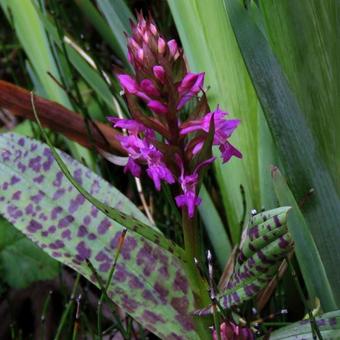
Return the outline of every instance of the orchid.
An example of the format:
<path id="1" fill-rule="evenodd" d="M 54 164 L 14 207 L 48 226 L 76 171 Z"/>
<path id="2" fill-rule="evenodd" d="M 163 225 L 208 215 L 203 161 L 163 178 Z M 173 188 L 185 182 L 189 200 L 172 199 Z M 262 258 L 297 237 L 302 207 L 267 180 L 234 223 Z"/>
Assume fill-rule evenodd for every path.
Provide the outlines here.
<path id="1" fill-rule="evenodd" d="M 146 165 L 146 172 L 153 182 L 157 190 L 161 189 L 162 182 L 173 185 L 177 184 L 179 192 L 175 197 L 175 201 L 178 207 L 184 208 L 190 219 L 194 217 L 197 206 L 201 203 L 201 199 L 198 195 L 202 174 L 203 167 L 213 162 L 212 151 L 212 145 L 218 145 L 222 155 L 223 162 L 229 161 L 232 156 L 242 158 L 241 153 L 227 141 L 241 121 L 234 119 L 226 119 L 228 113 L 223 111 L 218 107 L 215 111 L 210 111 L 204 91 L 204 73 L 194 73 L 187 71 L 183 53 L 175 40 L 166 40 L 159 32 L 155 24 L 151 18 L 146 19 L 139 13 L 137 23 L 131 25 L 132 34 L 128 39 L 128 56 L 135 73 L 131 75 L 122 73 L 117 74 L 117 78 L 124 92 L 132 118 L 124 119 L 108 117 L 114 128 L 122 128 L 127 134 L 117 138 L 129 156 L 125 169 L 138 178 L 141 174 L 142 165 Z M 187 103 L 196 101 L 196 114 L 185 121 L 182 120 L 181 112 Z M 142 110 L 141 102 L 145 103 L 150 112 L 149 116 Z"/>

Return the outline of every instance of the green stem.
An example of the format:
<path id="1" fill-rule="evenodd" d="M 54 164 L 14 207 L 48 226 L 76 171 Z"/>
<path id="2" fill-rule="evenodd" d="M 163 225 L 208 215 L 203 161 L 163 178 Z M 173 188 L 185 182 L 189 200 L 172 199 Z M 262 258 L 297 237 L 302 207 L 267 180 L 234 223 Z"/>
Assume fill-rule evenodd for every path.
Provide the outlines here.
<path id="1" fill-rule="evenodd" d="M 202 278 L 197 269 L 194 262 L 194 257 L 199 258 L 199 250 L 200 248 L 197 241 L 197 221 L 195 217 L 191 219 L 188 215 L 186 210 L 182 208 L 182 224 L 184 240 L 185 256 L 185 268 L 188 279 L 192 290 L 194 295 L 195 308 L 201 308 L 206 306 L 211 303 L 208 292 L 208 288 L 207 284 L 203 278 Z M 195 318 L 194 320 L 196 327 L 196 329 L 202 339 L 207 339 L 212 338 L 206 321 L 201 318 Z"/>
<path id="2" fill-rule="evenodd" d="M 73 287 L 70 299 L 66 306 L 66 308 L 64 311 L 56 333 L 54 340 L 59 340 L 64 326 L 67 320 L 67 318 L 71 310 L 74 300 L 75 295 L 79 282 L 80 278 L 80 274 L 78 273 L 75 281 Z"/>

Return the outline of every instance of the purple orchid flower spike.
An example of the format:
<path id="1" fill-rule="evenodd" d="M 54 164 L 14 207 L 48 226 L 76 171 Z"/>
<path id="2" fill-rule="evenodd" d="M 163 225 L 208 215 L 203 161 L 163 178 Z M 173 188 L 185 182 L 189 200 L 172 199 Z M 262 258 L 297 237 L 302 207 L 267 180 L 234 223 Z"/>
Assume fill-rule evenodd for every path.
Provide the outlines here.
<path id="1" fill-rule="evenodd" d="M 117 77 L 123 90 L 132 119 L 108 118 L 114 127 L 123 129 L 125 135 L 117 138 L 129 157 L 125 170 L 137 177 L 141 176 L 143 168 L 154 183 L 156 190 L 160 190 L 162 182 L 177 185 L 180 192 L 175 198 L 178 207 L 184 207 L 189 217 L 193 218 L 202 199 L 198 196 L 202 175 L 202 168 L 209 165 L 214 161 L 210 151 L 203 145 L 218 145 L 222 155 L 223 162 L 229 161 L 232 156 L 242 157 L 240 152 L 228 140 L 240 122 L 236 119 L 226 119 L 227 113 L 218 108 L 210 113 L 206 97 L 203 93 L 204 73 L 191 73 L 187 69 L 182 50 L 175 40 L 166 40 L 159 32 L 152 18 L 145 19 L 142 14 L 138 14 L 138 20 L 136 24 L 132 23 L 131 28 L 132 35 L 128 38 L 128 58 L 134 69 L 135 75 L 118 74 Z M 195 120 L 190 118 L 185 122 L 181 122 L 181 110 L 192 98 L 196 98 Z M 211 139 L 210 119 L 214 119 L 213 139 Z M 145 113 L 145 105 L 151 112 Z M 200 163 L 196 165 L 199 158 Z"/>

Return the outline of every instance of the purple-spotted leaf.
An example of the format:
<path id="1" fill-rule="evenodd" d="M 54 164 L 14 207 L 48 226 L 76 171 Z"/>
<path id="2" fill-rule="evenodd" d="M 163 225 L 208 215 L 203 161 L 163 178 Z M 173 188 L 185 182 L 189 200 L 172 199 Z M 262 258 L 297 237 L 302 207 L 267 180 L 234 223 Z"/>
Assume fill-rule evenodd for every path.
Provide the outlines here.
<path id="1" fill-rule="evenodd" d="M 269 337 L 265 337 L 266 339 L 273 340 L 311 340 L 315 339 L 315 334 L 312 333 L 310 320 L 306 319 L 301 321 L 300 321 L 279 329 L 271 333 Z M 323 340 L 334 340 L 340 338 L 340 310 L 335 310 L 327 313 L 315 318 L 316 323 L 321 335 Z"/>
<path id="2" fill-rule="evenodd" d="M 220 286 L 222 292 L 217 297 L 219 303 L 223 308 L 227 309 L 233 306 L 238 305 L 256 296 L 270 281 L 274 276 L 283 260 L 293 248 L 293 244 L 292 239 L 287 227 L 287 214 L 291 207 L 282 207 L 257 214 L 251 217 L 250 221 L 236 258 L 234 270 L 229 280 L 224 285 Z M 206 315 L 212 313 L 212 306 L 195 311 L 195 315 Z"/>
<path id="3" fill-rule="evenodd" d="M 51 256 L 80 273 L 95 284 L 96 280 L 86 261 L 88 259 L 105 282 L 108 277 L 123 226 L 110 219 L 83 197 L 64 175 L 57 164 L 48 146 L 37 141 L 13 134 L 2 134 L 0 140 L 0 213 L 18 229 L 26 235 Z M 180 261 L 174 255 L 132 231 L 128 231 L 108 293 L 111 299 L 145 327 L 162 338 L 171 339 L 197 339 L 190 313 L 193 309 L 193 296 Z M 66 154 L 59 152 L 70 173 L 83 188 L 100 201 L 125 213 L 147 224 L 147 219 L 127 198 L 105 181 Z"/>

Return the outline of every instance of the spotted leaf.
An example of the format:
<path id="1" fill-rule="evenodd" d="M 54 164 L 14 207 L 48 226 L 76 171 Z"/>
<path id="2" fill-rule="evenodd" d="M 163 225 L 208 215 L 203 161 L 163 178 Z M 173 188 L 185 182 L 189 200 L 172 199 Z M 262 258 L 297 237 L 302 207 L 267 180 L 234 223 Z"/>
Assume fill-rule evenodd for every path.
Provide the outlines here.
<path id="1" fill-rule="evenodd" d="M 14 134 L 2 134 L 0 140 L 0 213 L 52 257 L 79 272 L 96 285 L 96 279 L 85 260 L 89 260 L 103 280 L 107 279 L 119 241 L 123 226 L 107 217 L 104 213 L 85 199 L 63 174 L 55 160 L 49 147 L 37 141 Z M 190 313 L 193 309 L 193 296 L 180 261 L 176 256 L 133 231 L 128 231 L 108 294 L 115 302 L 150 331 L 165 339 L 197 339 Z M 59 152 L 73 178 L 88 192 L 98 200 L 147 225 L 147 219 L 129 200 L 113 187 L 79 163 L 64 153 Z M 154 228 L 155 233 L 163 235 Z"/>
<path id="2" fill-rule="evenodd" d="M 242 243 L 236 259 L 236 264 L 232 274 L 222 293 L 217 298 L 221 306 L 226 309 L 244 302 L 254 297 L 272 279 L 276 272 L 282 261 L 293 248 L 293 243 L 286 224 L 289 207 L 283 207 L 257 214 L 250 219 L 249 225 L 246 231 L 246 235 Z M 204 315 L 212 313 L 212 308 L 209 306 L 194 313 L 198 315 Z"/>
<path id="3" fill-rule="evenodd" d="M 273 340 L 312 340 L 316 338 L 316 336 L 312 334 L 310 320 L 303 320 L 284 327 L 283 327 L 271 333 L 268 339 Z M 315 321 L 323 339 L 331 340 L 340 339 L 340 310 L 330 312 L 315 318 Z"/>

